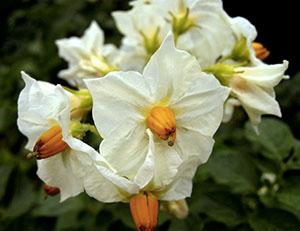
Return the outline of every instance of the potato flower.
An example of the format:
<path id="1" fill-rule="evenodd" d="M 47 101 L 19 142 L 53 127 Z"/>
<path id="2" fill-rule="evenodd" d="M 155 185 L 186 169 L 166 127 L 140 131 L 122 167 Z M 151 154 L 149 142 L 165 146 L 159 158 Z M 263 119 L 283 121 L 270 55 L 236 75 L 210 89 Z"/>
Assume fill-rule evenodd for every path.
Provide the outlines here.
<path id="1" fill-rule="evenodd" d="M 135 70 L 142 71 L 143 65 L 145 65 L 150 57 L 160 45 L 169 30 L 173 32 L 175 41 L 178 48 L 188 51 L 197 58 L 202 67 L 214 64 L 218 58 L 222 55 L 224 48 L 228 46 L 230 41 L 229 37 L 233 37 L 231 28 L 223 9 L 221 0 L 196 0 L 192 1 L 184 0 L 154 0 L 152 1 L 136 1 L 132 2 L 133 7 L 131 10 L 123 12 L 119 11 L 113 13 L 118 29 L 124 34 L 123 45 L 123 66 L 128 70 Z"/>
<path id="2" fill-rule="evenodd" d="M 118 61 L 118 54 L 117 50 L 113 45 L 109 44 L 104 45 L 104 35 L 102 30 L 94 20 L 81 38 L 75 37 L 60 39 L 56 41 L 59 51 L 59 55 L 68 62 L 68 69 L 60 71 L 59 76 L 64 79 L 70 84 L 74 86 L 79 86 L 84 87 L 82 79 L 86 78 L 97 77 L 101 77 L 105 75 L 110 72 L 118 69 L 116 65 Z"/>
<path id="3" fill-rule="evenodd" d="M 247 113 L 254 128 L 261 122 L 261 116 L 265 114 L 269 114 L 281 117 L 281 112 L 279 103 L 276 101 L 274 87 L 277 86 L 282 79 L 287 79 L 288 75 L 283 75 L 288 67 L 288 61 L 283 61 L 282 64 L 269 65 L 263 64 L 256 66 L 236 67 L 233 65 L 219 63 L 205 69 L 206 71 L 215 75 L 223 85 L 229 87 L 231 91 L 231 96 L 240 102 L 232 101 L 228 106 L 231 107 L 226 109 L 231 115 L 232 106 L 236 106 L 240 103 Z M 229 118 L 226 119 L 228 122 Z"/>
<path id="4" fill-rule="evenodd" d="M 223 115 L 223 104 L 228 95 L 228 89 L 221 86 L 214 76 L 202 72 L 197 60 L 187 52 L 175 49 L 174 37 L 170 33 L 155 54 L 151 57 L 142 74 L 135 72 L 113 72 L 100 79 L 84 80 L 93 98 L 93 119 L 100 134 L 104 139 L 100 146 L 100 152 L 104 157 L 119 174 L 133 180 L 142 188 L 152 180 L 154 185 L 168 185 L 182 163 L 193 156 L 199 158 L 201 163 L 206 162 L 212 150 L 214 141 L 212 137 L 219 126 Z M 147 154 L 149 147 L 149 137 L 146 132 L 148 128 L 154 135 L 154 148 L 153 152 L 154 172 L 146 170 L 148 162 Z M 145 171 L 144 179 L 134 179 L 138 171 Z"/>
<path id="5" fill-rule="evenodd" d="M 37 174 L 45 183 L 51 187 L 55 187 L 59 188 L 61 195 L 61 202 L 69 197 L 74 196 L 83 191 L 83 187 L 81 178 L 84 173 L 82 165 L 88 164 L 84 156 L 70 148 L 70 145 L 74 143 L 82 142 L 71 135 L 75 128 L 77 136 L 82 128 L 77 120 L 79 115 L 89 107 L 80 97 L 66 91 L 59 85 L 56 86 L 46 82 L 35 80 L 22 71 L 22 77 L 26 85 L 20 94 L 18 101 L 18 118 L 17 122 L 19 130 L 28 138 L 28 142 L 26 148 L 32 152 L 30 155 L 37 158 L 38 169 Z M 75 117 L 77 121 L 70 121 Z M 90 102 L 90 99 L 84 99 L 86 100 Z"/>

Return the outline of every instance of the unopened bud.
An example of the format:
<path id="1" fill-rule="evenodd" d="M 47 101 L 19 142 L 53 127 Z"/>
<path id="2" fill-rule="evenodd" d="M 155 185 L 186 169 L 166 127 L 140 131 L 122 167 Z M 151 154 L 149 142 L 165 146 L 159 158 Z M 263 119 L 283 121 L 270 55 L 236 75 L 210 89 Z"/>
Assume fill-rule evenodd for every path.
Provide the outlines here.
<path id="1" fill-rule="evenodd" d="M 162 210 L 167 212 L 172 215 L 178 219 L 184 219 L 188 216 L 189 210 L 187 203 L 185 199 L 181 200 L 175 201 L 169 201 L 162 204 L 161 208 Z"/>

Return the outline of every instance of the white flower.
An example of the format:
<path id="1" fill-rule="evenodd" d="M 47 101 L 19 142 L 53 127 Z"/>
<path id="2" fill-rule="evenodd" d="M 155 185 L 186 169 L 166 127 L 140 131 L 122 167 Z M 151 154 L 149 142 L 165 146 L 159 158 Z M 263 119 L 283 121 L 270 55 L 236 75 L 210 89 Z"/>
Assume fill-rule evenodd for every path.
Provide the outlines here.
<path id="1" fill-rule="evenodd" d="M 140 179 L 144 181 L 145 177 L 153 175 L 155 169 L 154 164 L 154 152 L 153 154 L 154 145 L 153 134 L 147 129 L 147 134 L 149 138 L 149 145 L 144 166 L 139 170 L 133 180 L 127 179 L 127 177 L 120 176 L 120 173 L 110 167 L 100 154 L 96 153 L 92 148 L 86 149 L 84 154 L 88 153 L 90 158 L 94 161 L 92 165 L 88 166 L 89 171 L 83 178 L 84 186 L 85 190 L 89 196 L 93 197 L 99 201 L 108 203 L 109 202 L 130 202 L 130 210 L 137 228 L 137 230 L 154 230 L 156 226 L 159 206 L 158 204 L 158 200 L 181 200 L 191 195 L 192 189 L 192 179 L 198 166 L 201 162 L 199 158 L 194 156 L 180 165 L 176 174 L 170 180 L 168 184 L 160 185 L 155 184 L 153 179 L 148 185 L 141 185 Z M 78 150 L 82 150 L 82 145 L 76 146 L 78 147 L 72 146 L 73 149 Z"/>
<path id="2" fill-rule="evenodd" d="M 257 32 L 255 26 L 251 24 L 248 20 L 242 17 L 235 17 L 233 18 L 227 15 L 226 16 L 229 24 L 231 25 L 233 36 L 228 37 L 228 41 L 227 45 L 224 49 L 223 56 L 231 59 L 235 61 L 244 62 L 250 62 L 250 65 L 259 65 L 263 64 L 261 60 L 259 60 L 256 56 L 255 50 L 253 48 L 253 43 L 257 36 Z"/>
<path id="3" fill-rule="evenodd" d="M 246 111 L 254 128 L 261 122 L 261 116 L 264 114 L 269 114 L 281 117 L 281 112 L 280 107 L 275 98 L 275 94 L 274 87 L 283 79 L 290 78 L 284 74 L 288 66 L 288 61 L 283 61 L 283 64 L 267 65 L 262 63 L 261 65 L 250 67 L 235 67 L 231 65 L 220 63 L 215 64 L 210 67 L 206 68 L 206 71 L 215 75 L 223 85 L 229 87 L 231 90 L 231 96 L 237 99 Z M 227 120 L 231 118 L 230 114 L 232 114 L 233 106 L 238 106 L 237 101 L 228 101 L 228 104 L 225 104 L 225 109 L 227 106 L 227 111 L 224 119 Z"/>
<path id="4" fill-rule="evenodd" d="M 154 52 L 160 45 L 167 32 L 171 29 L 175 36 L 176 46 L 181 49 L 185 50 L 196 56 L 201 66 L 206 66 L 214 64 L 219 57 L 223 54 L 225 47 L 229 46 L 233 36 L 232 30 L 223 9 L 221 0 L 196 0 L 192 1 L 184 0 L 154 0 L 147 4 L 143 1 L 136 1 L 132 2 L 133 7 L 130 11 L 124 12 L 114 12 L 113 15 L 119 29 L 125 36 L 122 45 L 122 69 L 142 71 L 143 67 Z"/>
<path id="5" fill-rule="evenodd" d="M 69 148 L 71 142 L 81 142 L 70 135 L 69 127 L 70 125 L 70 99 L 71 95 L 64 90 L 61 86 L 55 86 L 49 83 L 35 80 L 23 72 L 22 77 L 26 85 L 20 94 L 18 101 L 18 118 L 17 122 L 19 130 L 28 138 L 28 142 L 26 148 L 33 152 L 39 142 L 44 140 L 40 137 L 47 137 L 47 141 L 52 140 L 47 147 L 43 146 L 41 152 L 43 152 L 37 161 L 38 167 L 37 175 L 48 185 L 58 187 L 61 193 L 61 202 L 72 196 L 75 196 L 83 191 L 83 186 L 81 178 L 83 174 L 82 167 L 85 163 L 79 153 Z"/>
<path id="6" fill-rule="evenodd" d="M 166 23 L 163 17 L 163 13 L 161 9 L 157 7 L 152 4 L 144 4 L 141 0 L 133 3 L 134 8 L 126 12 L 122 11 L 117 11 L 112 13 L 113 17 L 120 32 L 125 36 L 122 41 L 121 52 L 121 60 L 120 65 L 122 70 L 133 70 L 142 71 L 144 66 L 147 62 L 152 54 L 157 50 L 167 33 L 169 29 L 166 27 Z"/>
<path id="7" fill-rule="evenodd" d="M 153 4 L 161 7 L 165 12 L 165 17 L 170 24 L 174 34 L 175 34 L 176 46 L 179 48 L 187 51 L 196 57 L 200 63 L 201 67 L 203 67 L 214 64 L 224 51 L 224 47 L 229 46 L 227 44 L 232 36 L 232 32 L 230 25 L 226 19 L 221 0 L 153 0 Z"/>
<path id="8" fill-rule="evenodd" d="M 100 146 L 100 152 L 104 157 L 120 175 L 132 180 L 142 188 L 149 184 L 157 188 L 170 184 L 178 172 L 178 168 L 191 158 L 196 157 L 200 159 L 200 163 L 206 162 L 211 152 L 214 142 L 212 137 L 219 126 L 223 115 L 223 104 L 229 93 L 227 88 L 221 87 L 217 80 L 211 75 L 203 73 L 196 59 L 186 52 L 178 50 L 174 46 L 173 36 L 169 35 L 155 54 L 151 57 L 142 74 L 135 72 L 112 72 L 103 78 L 84 80 L 91 93 L 94 102 L 93 111 L 93 116 L 96 127 L 104 139 Z M 155 134 L 153 142 L 150 134 Z M 148 144 L 154 142 L 153 148 Z M 135 177 L 142 174 L 142 178 Z M 146 133 L 150 128 L 151 132 Z M 154 171 L 151 170 L 154 165 Z"/>
<path id="9" fill-rule="evenodd" d="M 118 61 L 118 53 L 115 47 L 110 44 L 104 45 L 104 37 L 103 32 L 96 22 L 94 20 L 81 38 L 76 37 L 72 37 L 67 39 L 62 39 L 55 41 L 59 49 L 59 53 L 60 57 L 64 58 L 69 64 L 68 69 L 64 70 L 59 73 L 59 76 L 67 81 L 74 86 L 83 86 L 82 78 L 101 77 L 103 76 L 111 71 L 117 70 L 116 64 Z"/>
<path id="10" fill-rule="evenodd" d="M 289 77 L 284 74 L 288 66 L 288 61 L 283 61 L 283 64 L 267 65 L 263 64 L 255 67 L 241 67 L 235 68 L 235 72 L 236 72 L 229 82 L 229 86 L 232 92 L 232 95 L 238 99 L 246 111 L 253 125 L 255 126 L 261 122 L 261 116 L 264 114 L 268 114 L 275 115 L 281 117 L 281 112 L 280 107 L 278 103 L 275 98 L 275 94 L 274 87 L 279 84 L 282 79 L 286 79 Z"/>

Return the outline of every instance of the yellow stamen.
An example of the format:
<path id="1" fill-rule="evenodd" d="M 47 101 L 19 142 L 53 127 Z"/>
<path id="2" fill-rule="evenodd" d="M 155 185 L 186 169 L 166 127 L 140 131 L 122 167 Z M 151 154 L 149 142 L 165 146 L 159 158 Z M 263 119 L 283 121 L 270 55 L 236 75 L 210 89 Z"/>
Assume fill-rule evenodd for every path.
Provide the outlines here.
<path id="1" fill-rule="evenodd" d="M 63 136 L 62 135 L 62 131 L 60 126 L 56 124 L 42 134 L 36 143 L 34 147 L 34 152 L 29 154 L 27 157 L 29 158 L 34 156 L 38 159 L 42 159 L 50 157 L 59 153 L 63 151 L 68 148 L 68 145 L 62 140 Z"/>
<path id="2" fill-rule="evenodd" d="M 253 42 L 252 45 L 253 48 L 256 54 L 256 57 L 261 60 L 265 60 L 270 54 L 270 53 L 262 44 L 257 42 Z"/>
<path id="3" fill-rule="evenodd" d="M 156 134 L 160 139 L 168 141 L 168 146 L 173 146 L 176 139 L 176 121 L 174 112 L 168 107 L 154 106 L 151 110 L 147 117 L 146 121 L 148 126 L 154 134 Z"/>
<path id="4" fill-rule="evenodd" d="M 130 207 L 131 213 L 137 229 L 139 231 L 154 231 L 157 225 L 158 209 L 158 201 L 156 197 L 152 194 L 149 192 L 145 192 L 137 194 L 130 199 Z"/>

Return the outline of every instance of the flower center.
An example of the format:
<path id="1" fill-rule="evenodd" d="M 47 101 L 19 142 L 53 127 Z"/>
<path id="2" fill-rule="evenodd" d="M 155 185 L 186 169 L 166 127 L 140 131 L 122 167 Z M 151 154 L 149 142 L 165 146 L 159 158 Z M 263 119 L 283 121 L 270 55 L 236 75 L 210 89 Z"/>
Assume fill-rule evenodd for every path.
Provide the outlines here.
<path id="1" fill-rule="evenodd" d="M 133 196 L 130 200 L 130 207 L 131 213 L 138 231 L 154 231 L 157 225 L 158 207 L 158 201 L 157 199 L 152 193 L 148 192 L 143 192 Z"/>
<path id="2" fill-rule="evenodd" d="M 178 11 L 177 13 L 169 12 L 169 13 L 171 17 L 172 30 L 174 34 L 174 36 L 175 42 L 176 42 L 179 36 L 185 33 L 192 28 L 196 26 L 196 18 L 191 15 L 190 12 L 189 8 L 186 7 L 184 1 L 180 0 L 178 3 Z"/>
<path id="3" fill-rule="evenodd" d="M 113 71 L 117 71 L 118 69 L 118 67 L 109 63 L 107 59 L 103 56 L 96 54 L 95 50 L 92 55 L 85 57 L 80 61 L 80 64 L 81 68 L 92 75 L 96 75 L 97 77 L 101 77 Z"/>
<path id="4" fill-rule="evenodd" d="M 34 157 L 34 156 L 38 159 L 44 159 L 50 157 L 59 153 L 63 151 L 68 148 L 68 145 L 61 139 L 63 138 L 62 134 L 62 130 L 60 126 L 56 124 L 42 134 L 36 143 L 34 147 L 34 152 L 27 155 L 28 158 Z"/>
<path id="5" fill-rule="evenodd" d="M 147 125 L 155 135 L 159 137 L 160 139 L 168 141 L 168 146 L 173 146 L 176 138 L 176 121 L 174 112 L 168 107 L 154 106 L 151 110 L 146 119 Z"/>
<path id="6" fill-rule="evenodd" d="M 146 51 L 147 55 L 147 59 L 149 60 L 150 58 L 160 46 L 161 44 L 161 39 L 159 34 L 160 32 L 160 28 L 158 27 L 156 28 L 148 31 L 150 32 L 146 33 L 142 31 L 140 31 L 141 36 L 142 36 L 143 41 L 143 45 Z"/>

